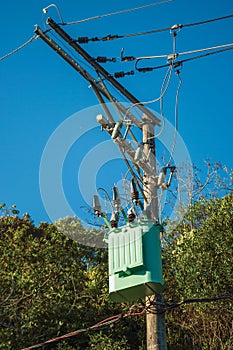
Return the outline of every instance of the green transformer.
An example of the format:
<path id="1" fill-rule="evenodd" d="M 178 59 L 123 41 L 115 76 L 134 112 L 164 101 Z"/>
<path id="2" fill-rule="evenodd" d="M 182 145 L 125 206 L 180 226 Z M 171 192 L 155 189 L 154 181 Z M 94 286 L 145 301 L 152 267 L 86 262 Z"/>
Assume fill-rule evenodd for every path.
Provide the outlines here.
<path id="1" fill-rule="evenodd" d="M 161 225 L 152 221 L 144 220 L 136 223 L 131 223 L 121 227 L 112 229 L 109 233 L 108 240 L 109 274 L 109 295 L 111 300 L 117 302 L 125 302 L 134 300 L 163 291 L 162 265 L 160 237 Z"/>

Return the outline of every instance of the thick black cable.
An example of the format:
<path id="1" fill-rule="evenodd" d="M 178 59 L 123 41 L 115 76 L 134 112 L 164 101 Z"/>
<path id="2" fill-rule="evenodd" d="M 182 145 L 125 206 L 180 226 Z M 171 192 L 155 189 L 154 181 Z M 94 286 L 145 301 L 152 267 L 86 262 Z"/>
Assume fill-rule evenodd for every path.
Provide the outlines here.
<path id="1" fill-rule="evenodd" d="M 223 16 L 211 19 L 201 21 L 185 24 L 182 25 L 182 28 L 187 27 L 189 27 L 201 25 L 211 23 L 217 21 L 223 20 L 231 18 L 233 18 L 233 14 L 228 15 L 224 16 Z"/>
<path id="2" fill-rule="evenodd" d="M 145 31 L 140 31 L 142 32 L 124 34 L 120 35 L 116 34 L 112 35 L 110 34 L 106 36 L 100 38 L 96 37 L 91 38 L 85 37 L 78 38 L 77 41 L 82 44 L 84 44 L 90 42 L 99 42 L 104 41 L 102 42 L 110 41 L 118 39 L 122 39 L 132 37 L 154 34 L 169 31 L 179 30 L 183 28 L 196 26 L 211 23 L 216 21 L 225 20 L 231 18 L 233 18 L 233 14 L 232 14 L 220 17 L 201 21 L 191 23 L 183 24 L 176 24 L 170 27 L 164 27 L 164 28 Z"/>
<path id="3" fill-rule="evenodd" d="M 187 299 L 177 303 L 172 303 L 164 308 L 164 311 L 170 311 L 183 305 L 194 303 L 206 303 L 218 301 L 224 300 L 231 299 L 233 298 L 233 294 L 223 294 L 218 296 L 209 298 L 210 297 L 204 298 L 193 298 Z"/>

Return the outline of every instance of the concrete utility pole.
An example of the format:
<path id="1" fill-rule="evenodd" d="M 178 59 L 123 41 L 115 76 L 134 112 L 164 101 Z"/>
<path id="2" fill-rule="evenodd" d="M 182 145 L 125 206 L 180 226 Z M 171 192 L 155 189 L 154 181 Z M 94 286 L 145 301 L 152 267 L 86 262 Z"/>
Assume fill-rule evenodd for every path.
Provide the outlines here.
<path id="1" fill-rule="evenodd" d="M 48 45 L 90 83 L 95 93 L 108 117 L 106 124 L 115 120 L 110 116 L 110 112 L 105 104 L 104 98 L 109 101 L 114 103 L 124 117 L 127 113 L 127 117 L 140 129 L 142 129 L 143 139 L 143 147 L 144 153 L 148 160 L 142 158 L 138 160 L 138 166 L 144 171 L 144 189 L 141 189 L 141 193 L 145 201 L 144 206 L 148 216 L 151 220 L 158 221 L 158 203 L 157 190 L 155 148 L 154 129 L 155 125 L 160 125 L 160 120 L 125 88 L 84 50 L 77 44 L 76 40 L 72 39 L 61 27 L 50 18 L 48 18 L 46 23 L 83 58 L 114 87 L 132 103 L 136 105 L 139 110 L 143 113 L 143 121 L 139 120 L 123 105 L 113 97 L 105 87 L 105 86 L 95 79 L 83 68 L 77 62 L 43 31 L 36 25 L 35 33 L 41 37 Z M 148 313 L 146 317 L 147 319 L 147 350 L 166 350 L 166 334 L 164 314 L 154 313 Z M 131 173 L 132 169 L 125 155 L 126 152 L 131 162 L 134 162 L 135 151 L 125 139 L 121 136 L 115 140 L 128 166 Z M 163 304 L 163 293 L 147 297 L 147 303 L 151 305 L 152 300 L 156 303 L 158 311 L 159 305 Z M 111 131 L 106 129 L 111 135 Z M 138 181 L 135 175 L 135 181 Z"/>
<path id="2" fill-rule="evenodd" d="M 165 318 L 164 313 L 146 313 L 146 326 L 147 346 L 147 350 L 167 350 L 166 339 L 166 333 Z M 143 126 L 142 130 L 143 134 L 143 142 L 144 146 L 143 148 L 145 156 L 148 157 L 148 162 L 150 167 L 154 169 L 154 174 L 156 174 L 156 153 L 154 133 L 154 124 L 148 116 L 144 114 L 142 119 L 143 121 Z M 149 174 L 144 173 L 144 192 L 146 200 L 144 202 L 144 208 L 148 214 L 147 215 L 152 219 L 156 221 L 158 220 L 158 206 L 157 185 L 155 179 Z M 146 301 L 148 305 L 151 305 L 151 302 L 156 302 L 157 306 L 157 311 L 159 311 L 159 305 L 163 305 L 164 301 L 163 294 L 161 293 L 148 297 Z"/>

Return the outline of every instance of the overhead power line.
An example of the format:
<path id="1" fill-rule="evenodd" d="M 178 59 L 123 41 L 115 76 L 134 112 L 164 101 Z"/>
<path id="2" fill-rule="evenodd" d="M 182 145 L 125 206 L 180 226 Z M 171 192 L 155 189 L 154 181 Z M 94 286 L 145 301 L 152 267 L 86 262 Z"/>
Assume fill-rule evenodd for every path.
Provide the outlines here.
<path id="1" fill-rule="evenodd" d="M 215 297 L 199 298 L 195 298 L 187 299 L 177 303 L 169 302 L 165 305 L 158 304 L 155 302 L 151 301 L 149 306 L 144 304 L 141 306 L 143 307 L 142 311 L 126 313 L 127 314 L 120 314 L 111 316 L 97 323 L 90 327 L 77 330 L 58 337 L 53 338 L 41 343 L 27 347 L 21 350 L 31 350 L 46 346 L 59 341 L 70 338 L 89 331 L 98 331 L 109 327 L 113 324 L 121 321 L 128 317 L 140 316 L 146 313 L 155 313 L 159 314 L 167 312 L 186 304 L 197 303 L 206 303 L 220 301 L 228 300 L 233 298 L 233 294 L 223 294 Z"/>
<path id="2" fill-rule="evenodd" d="M 137 65 L 139 61 L 137 61 L 135 65 L 135 69 L 139 72 L 143 72 L 144 73 L 163 68 L 170 66 L 172 64 L 174 68 L 176 68 L 182 66 L 183 63 L 206 57 L 209 56 L 221 53 L 232 50 L 233 49 L 233 45 L 232 45 L 229 47 L 225 48 L 212 52 L 207 53 L 200 55 L 192 57 L 182 60 L 176 61 L 172 60 L 171 62 L 161 65 L 152 67 L 148 67 L 138 68 Z"/>
<path id="3" fill-rule="evenodd" d="M 30 39 L 23 44 L 19 46 L 19 47 L 8 53 L 0 58 L 0 62 L 1 61 L 7 58 L 16 53 L 22 49 L 33 41 L 37 39 L 38 37 L 37 35 L 33 35 Z"/>
<path id="4" fill-rule="evenodd" d="M 186 27 L 191 27 L 210 23 L 218 21 L 225 20 L 231 18 L 233 18 L 233 14 L 229 14 L 231 15 L 228 15 L 211 19 L 195 22 L 184 24 L 176 24 L 172 26 L 159 29 L 155 29 L 147 31 L 143 31 L 135 33 L 131 33 L 119 35 L 118 34 L 112 35 L 110 34 L 106 36 L 100 38 L 96 37 L 91 38 L 85 37 L 81 37 L 76 40 L 81 44 L 85 44 L 91 41 L 92 42 L 99 42 L 103 41 L 104 42 L 118 39 L 122 39 L 132 37 L 147 35 L 169 31 L 179 30 Z"/>
<path id="5" fill-rule="evenodd" d="M 162 1 L 156 2 L 150 4 L 138 7 L 122 10 L 110 13 L 103 14 L 90 17 L 80 20 L 73 21 L 71 22 L 62 23 L 59 25 L 72 25 L 86 22 L 94 20 L 112 16 L 125 13 L 131 12 L 139 10 L 144 9 L 155 6 L 163 4 L 174 1 L 172 0 L 166 0 Z"/>
<path id="6" fill-rule="evenodd" d="M 207 303 L 226 300 L 231 299 L 233 298 L 233 294 L 223 294 L 218 296 L 210 298 L 193 298 L 187 299 L 177 303 L 171 303 L 171 304 L 166 306 L 165 309 L 165 311 L 170 311 L 183 305 L 185 305 L 193 303 Z"/>
<path id="7" fill-rule="evenodd" d="M 231 14 L 229 15 L 223 16 L 211 19 L 195 22 L 181 25 L 181 29 L 183 27 L 190 27 L 200 25 L 207 24 L 209 23 L 218 21 L 228 19 L 233 17 L 233 14 Z"/>
<path id="8" fill-rule="evenodd" d="M 211 47 L 199 49 L 191 50 L 178 53 L 174 53 L 176 59 L 179 56 L 183 55 L 187 55 L 195 53 L 199 53 L 201 52 L 214 50 L 222 48 L 232 47 L 233 45 L 233 43 L 228 43 L 230 44 L 225 44 Z M 140 56 L 135 58 L 137 61 L 150 59 L 165 58 L 169 58 L 170 55 L 169 54 L 165 54 L 163 55 L 156 55 L 144 56 Z"/>
<path id="9" fill-rule="evenodd" d="M 136 67 L 139 62 L 143 60 L 157 59 L 166 58 L 168 62 L 169 61 L 173 61 L 179 57 L 179 56 L 186 55 L 208 51 L 225 48 L 229 48 L 233 47 L 233 43 L 228 43 L 230 44 L 224 44 L 216 46 L 198 49 L 191 50 L 182 52 L 175 52 L 171 54 L 154 55 L 146 56 L 141 56 L 137 57 L 131 56 L 124 56 L 121 53 L 121 57 L 113 57 L 109 58 L 105 56 L 99 56 L 95 58 L 96 61 L 101 63 L 105 63 L 109 62 L 116 63 L 119 59 L 119 62 L 131 62 L 136 60 Z M 114 73 L 115 78 L 122 78 L 126 76 L 127 75 L 134 75 L 134 71 L 125 72 L 121 71 L 123 72 L 118 72 Z"/>
<path id="10" fill-rule="evenodd" d="M 112 325 L 112 324 L 120 321 L 121 320 L 131 316 L 138 316 L 143 314 L 147 311 L 144 309 L 140 312 L 139 312 L 124 314 L 115 315 L 107 318 L 106 319 L 101 321 L 90 327 L 77 330 L 61 336 L 47 340 L 47 341 L 31 346 L 27 347 L 21 350 L 31 350 L 43 347 L 46 345 L 66 339 L 73 337 L 85 332 L 92 331 L 96 331 L 101 330 Z"/>

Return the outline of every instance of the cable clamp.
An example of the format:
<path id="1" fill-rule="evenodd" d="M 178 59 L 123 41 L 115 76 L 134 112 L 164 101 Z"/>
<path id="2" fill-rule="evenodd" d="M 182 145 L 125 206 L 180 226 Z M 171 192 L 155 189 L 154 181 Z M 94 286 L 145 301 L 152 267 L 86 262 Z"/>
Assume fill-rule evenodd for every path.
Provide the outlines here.
<path id="1" fill-rule="evenodd" d="M 178 54 L 176 53 L 172 53 L 174 54 L 170 54 L 167 56 L 167 60 L 169 61 L 172 61 L 176 59 L 178 56 Z"/>
<path id="2" fill-rule="evenodd" d="M 174 63 L 173 64 L 173 68 L 176 69 L 179 67 L 182 67 L 182 61 L 178 61 Z"/>
<path id="3" fill-rule="evenodd" d="M 170 29 L 170 33 L 171 33 L 175 31 L 176 33 L 176 31 L 180 31 L 182 29 L 183 25 L 179 24 L 177 24 L 173 25 Z"/>

